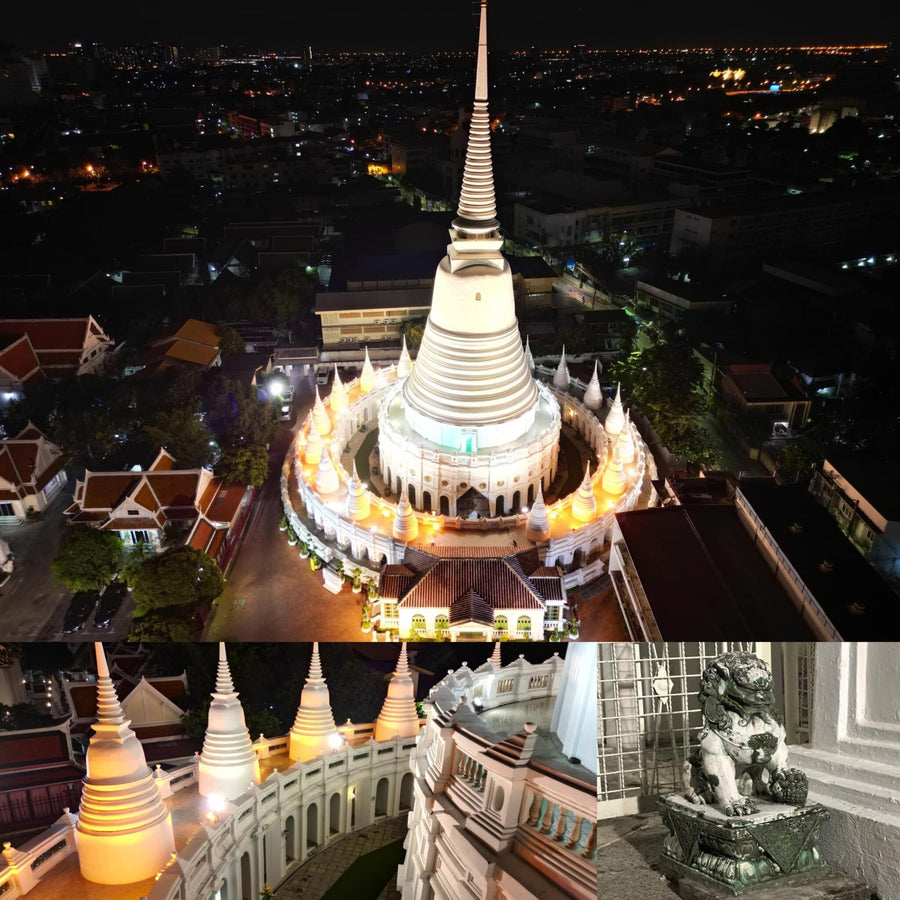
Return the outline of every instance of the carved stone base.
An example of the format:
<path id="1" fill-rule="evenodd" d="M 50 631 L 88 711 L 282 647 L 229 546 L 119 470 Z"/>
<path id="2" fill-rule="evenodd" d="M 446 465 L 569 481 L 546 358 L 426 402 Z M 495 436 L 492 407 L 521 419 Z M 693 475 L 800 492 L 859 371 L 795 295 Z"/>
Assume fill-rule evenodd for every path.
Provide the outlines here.
<path id="1" fill-rule="evenodd" d="M 692 880 L 719 888 L 726 894 L 735 895 L 766 887 L 806 883 L 825 876 L 828 872 L 816 847 L 820 826 L 828 817 L 827 809 L 818 804 L 802 807 L 793 807 L 754 798 L 760 807 L 760 813 L 731 819 L 713 807 L 692 804 L 679 795 L 671 795 L 658 801 L 661 818 L 670 833 L 665 839 L 660 864 L 661 871 L 674 881 Z"/>

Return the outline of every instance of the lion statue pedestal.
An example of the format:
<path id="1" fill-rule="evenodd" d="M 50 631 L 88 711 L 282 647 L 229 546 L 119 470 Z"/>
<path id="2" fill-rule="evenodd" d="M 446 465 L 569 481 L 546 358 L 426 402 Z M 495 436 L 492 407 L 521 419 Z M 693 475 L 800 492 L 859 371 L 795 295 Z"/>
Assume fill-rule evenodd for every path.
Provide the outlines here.
<path id="1" fill-rule="evenodd" d="M 826 809 L 818 804 L 806 806 L 807 778 L 801 771 L 788 767 L 784 727 L 774 702 L 771 673 L 763 660 L 749 652 L 726 653 L 709 663 L 703 673 L 699 695 L 703 719 L 697 750 L 684 763 L 684 793 L 661 798 L 659 805 L 662 820 L 671 833 L 665 839 L 660 868 L 672 881 L 694 880 L 715 889 L 714 893 L 735 895 L 749 890 L 813 881 L 828 873 L 816 847 L 820 826 L 829 817 Z"/>

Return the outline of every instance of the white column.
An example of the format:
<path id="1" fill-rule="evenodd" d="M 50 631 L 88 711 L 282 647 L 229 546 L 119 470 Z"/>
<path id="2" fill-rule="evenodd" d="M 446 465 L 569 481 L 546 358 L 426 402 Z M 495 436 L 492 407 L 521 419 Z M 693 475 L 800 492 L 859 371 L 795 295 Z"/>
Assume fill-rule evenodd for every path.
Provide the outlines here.
<path id="1" fill-rule="evenodd" d="M 819 846 L 826 862 L 867 883 L 881 900 L 900 900 L 900 809 L 896 798 L 900 797 L 900 699 L 897 688 L 900 683 L 900 643 L 820 643 L 816 645 L 815 677 L 810 746 L 791 747 L 790 764 L 806 772 L 810 781 L 810 799 L 828 807 L 832 815 L 823 829 Z"/>

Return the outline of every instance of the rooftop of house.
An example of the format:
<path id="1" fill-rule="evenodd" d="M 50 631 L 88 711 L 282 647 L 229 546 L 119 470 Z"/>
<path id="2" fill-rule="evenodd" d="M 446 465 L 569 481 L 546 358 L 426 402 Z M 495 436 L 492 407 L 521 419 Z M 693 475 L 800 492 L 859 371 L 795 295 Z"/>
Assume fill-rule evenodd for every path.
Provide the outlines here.
<path id="1" fill-rule="evenodd" d="M 830 457 L 825 461 L 835 469 L 842 478 L 857 491 L 889 521 L 900 522 L 900 485 L 896 478 L 896 462 L 890 459 L 870 458 L 860 453 L 852 456 Z"/>

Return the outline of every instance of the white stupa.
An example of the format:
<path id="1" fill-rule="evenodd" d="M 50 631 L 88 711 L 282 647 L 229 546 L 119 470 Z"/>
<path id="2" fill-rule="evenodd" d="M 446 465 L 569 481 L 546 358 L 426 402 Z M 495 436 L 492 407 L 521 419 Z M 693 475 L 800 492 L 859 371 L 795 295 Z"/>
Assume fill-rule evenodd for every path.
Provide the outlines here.
<path id="1" fill-rule="evenodd" d="M 528 514 L 526 525 L 526 536 L 533 541 L 540 541 L 545 539 L 549 535 L 550 529 L 550 521 L 544 501 L 541 484 L 539 484 L 536 498 Z"/>
<path id="2" fill-rule="evenodd" d="M 302 690 L 300 703 L 290 734 L 289 756 L 291 760 L 307 761 L 316 757 L 341 744 L 341 738 L 334 722 L 329 693 L 322 671 L 319 655 L 318 641 L 313 646 L 309 674 Z"/>
<path id="3" fill-rule="evenodd" d="M 612 440 L 621 432 L 625 425 L 625 421 L 624 410 L 621 397 L 621 384 L 619 383 L 617 387 L 617 392 L 613 402 L 604 422 L 604 428 L 609 438 Z"/>
<path id="4" fill-rule="evenodd" d="M 340 478 L 329 453 L 326 448 L 322 453 L 317 468 L 315 482 L 315 489 L 320 494 L 329 494 L 338 491 L 340 486 Z"/>
<path id="5" fill-rule="evenodd" d="M 147 765 L 143 749 L 124 715 L 113 685 L 101 643 L 96 643 L 97 677 L 97 717 L 86 755 L 86 773 L 75 832 L 81 875 L 89 881 L 108 885 L 130 884 L 154 877 L 170 859 L 175 847 L 171 815 L 162 800 L 152 774 Z"/>
<path id="6" fill-rule="evenodd" d="M 404 738 L 415 737 L 419 730 L 419 717 L 415 702 L 413 681 L 409 671 L 407 656 L 407 646 L 405 642 L 401 645 L 401 650 L 395 671 L 388 686 L 387 696 L 376 721 L 374 737 L 375 741 L 389 740 L 397 736 Z"/>
<path id="7" fill-rule="evenodd" d="M 568 390 L 570 383 L 570 377 L 566 361 L 565 346 L 563 346 L 561 355 L 553 380 L 554 386 L 561 390 Z"/>
<path id="8" fill-rule="evenodd" d="M 315 400 L 312 412 L 314 422 L 321 436 L 325 436 L 331 432 L 332 425 L 328 412 L 320 395 L 318 385 L 315 387 Z"/>
<path id="9" fill-rule="evenodd" d="M 526 341 L 524 353 L 526 361 L 526 363 L 531 371 L 534 371 L 535 367 L 535 363 L 530 347 L 530 336 L 526 336 Z"/>
<path id="10" fill-rule="evenodd" d="M 342 412 L 347 408 L 349 401 L 348 395 L 345 387 L 340 378 L 339 372 L 337 364 L 334 365 L 334 378 L 330 398 L 330 405 L 332 412 L 336 415 Z"/>
<path id="11" fill-rule="evenodd" d="M 405 487 L 401 494 L 394 518 L 392 532 L 395 538 L 408 542 L 414 540 L 418 535 L 418 520 L 411 506 Z"/>
<path id="12" fill-rule="evenodd" d="M 246 724 L 243 710 L 233 686 L 224 643 L 220 643 L 216 684 L 208 714 L 208 722 L 198 768 L 198 792 L 205 797 L 218 795 L 230 800 L 235 798 L 245 791 L 250 783 L 259 783 L 258 762 Z"/>
<path id="13" fill-rule="evenodd" d="M 348 486 L 345 511 L 348 517 L 355 522 L 367 518 L 370 514 L 370 501 L 368 492 L 359 478 L 355 460 L 354 460 L 351 478 Z"/>
<path id="14" fill-rule="evenodd" d="M 376 386 L 376 377 L 374 369 L 369 356 L 368 346 L 365 350 L 364 364 L 359 379 L 359 385 L 361 393 L 367 393 L 373 390 Z"/>
<path id="15" fill-rule="evenodd" d="M 627 480 L 625 471 L 618 448 L 618 440 L 613 449 L 612 455 L 604 471 L 601 483 L 602 488 L 606 493 L 617 496 L 623 493 L 627 485 Z"/>
<path id="16" fill-rule="evenodd" d="M 623 464 L 628 464 L 634 461 L 636 453 L 636 449 L 632 431 L 633 427 L 630 418 L 630 409 L 626 413 L 626 420 L 624 428 L 618 437 L 615 444 L 615 448 Z"/>
<path id="17" fill-rule="evenodd" d="M 590 461 L 588 461 L 583 479 L 572 501 L 572 515 L 580 521 L 585 522 L 589 521 L 596 517 L 597 511 L 597 505 L 590 474 Z"/>
<path id="18" fill-rule="evenodd" d="M 592 376 L 586 389 L 583 399 L 584 404 L 590 409 L 597 410 L 602 406 L 603 398 L 599 381 L 598 366 L 596 359 Z"/>
<path id="19" fill-rule="evenodd" d="M 407 347 L 405 335 L 402 336 L 402 348 L 400 357 L 397 366 L 397 378 L 401 379 L 406 377 L 410 374 L 412 367 L 411 359 Z"/>
<path id="20" fill-rule="evenodd" d="M 502 667 L 501 648 L 501 643 L 498 641 L 494 643 L 493 650 L 489 661 L 498 672 Z"/>
<path id="21" fill-rule="evenodd" d="M 318 464 L 322 456 L 324 443 L 317 427 L 311 413 L 308 415 L 306 441 L 303 450 L 303 461 L 307 464 L 311 465 Z"/>
<path id="22" fill-rule="evenodd" d="M 430 311 L 412 373 L 388 391 L 379 411 L 379 448 L 381 468 L 412 488 L 409 498 L 416 509 L 444 508 L 451 515 L 457 515 L 457 501 L 470 492 L 477 492 L 494 513 L 517 506 L 540 479 L 552 480 L 555 474 L 560 423 L 559 407 L 548 388 L 537 383 L 527 362 L 516 319 L 512 274 L 501 248 L 503 241 L 497 216 L 491 157 L 488 99 L 486 6 L 481 4 L 474 107 L 470 124 L 458 211 L 450 230 L 450 245 L 436 270 Z"/>

